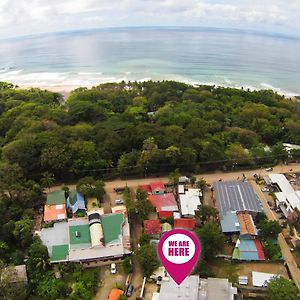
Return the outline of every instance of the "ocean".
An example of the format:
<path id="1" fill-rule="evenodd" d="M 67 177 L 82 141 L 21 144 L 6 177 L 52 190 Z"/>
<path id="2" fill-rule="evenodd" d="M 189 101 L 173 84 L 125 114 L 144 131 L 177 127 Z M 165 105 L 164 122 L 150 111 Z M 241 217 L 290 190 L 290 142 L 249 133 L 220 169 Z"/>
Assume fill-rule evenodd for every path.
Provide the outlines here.
<path id="1" fill-rule="evenodd" d="M 157 80 L 170 79 L 195 84 L 214 84 L 223 86 L 240 87 L 255 89 L 261 89 L 270 88 L 282 94 L 291 95 L 300 95 L 300 39 L 283 36 L 235 30 L 200 28 L 117 28 L 115 29 L 99 29 L 49 34 L 7 39 L 0 40 L 0 81 L 7 81 L 23 86 L 74 87 L 83 86 L 90 86 L 105 82 L 144 80 Z"/>

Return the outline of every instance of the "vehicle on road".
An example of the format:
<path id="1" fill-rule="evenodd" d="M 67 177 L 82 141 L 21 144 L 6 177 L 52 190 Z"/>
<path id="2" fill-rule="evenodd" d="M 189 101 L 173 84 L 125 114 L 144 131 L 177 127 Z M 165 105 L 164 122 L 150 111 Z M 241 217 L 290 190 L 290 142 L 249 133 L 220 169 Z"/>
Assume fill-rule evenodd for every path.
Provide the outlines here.
<path id="1" fill-rule="evenodd" d="M 131 284 L 130 283 L 127 287 L 126 292 L 125 293 L 126 297 L 130 297 L 132 295 L 134 288 L 135 287 Z"/>
<path id="2" fill-rule="evenodd" d="M 270 207 L 274 206 L 272 205 L 274 204 L 270 201 L 267 202 Z"/>
<path id="3" fill-rule="evenodd" d="M 266 188 L 262 188 L 261 191 L 264 192 L 269 192 L 269 189 L 265 187 Z"/>
<path id="4" fill-rule="evenodd" d="M 116 199 L 115 202 L 115 204 L 124 204 L 124 200 L 122 199 Z"/>
<path id="5" fill-rule="evenodd" d="M 113 263 L 111 265 L 111 274 L 116 274 L 117 270 L 116 269 L 116 265 L 117 264 Z"/>
<path id="6" fill-rule="evenodd" d="M 274 171 L 273 170 L 273 168 L 271 167 L 264 169 L 268 172 Z"/>

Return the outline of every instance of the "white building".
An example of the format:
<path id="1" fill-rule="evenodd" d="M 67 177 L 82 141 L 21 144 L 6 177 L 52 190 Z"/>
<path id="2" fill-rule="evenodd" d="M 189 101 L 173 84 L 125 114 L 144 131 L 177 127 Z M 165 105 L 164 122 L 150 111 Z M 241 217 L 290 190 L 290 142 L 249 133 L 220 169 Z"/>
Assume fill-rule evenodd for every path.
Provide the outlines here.
<path id="1" fill-rule="evenodd" d="M 275 193 L 275 195 L 277 199 L 278 205 L 281 209 L 285 216 L 288 217 L 288 216 L 296 211 L 300 212 L 300 191 L 295 191 L 291 184 L 283 174 L 269 174 L 268 176 L 270 185 L 274 185 L 278 187 L 277 188 L 281 191 Z"/>
<path id="2" fill-rule="evenodd" d="M 274 274 L 259 272 L 254 272 L 253 270 L 252 275 L 253 286 L 258 287 L 267 287 L 268 283 L 273 279 L 280 276 L 278 274 Z"/>
<path id="3" fill-rule="evenodd" d="M 191 218 L 195 217 L 195 210 L 197 210 L 199 205 L 201 205 L 200 197 L 203 195 L 199 189 L 187 189 L 184 194 L 179 194 L 179 198 L 181 213 L 182 217 Z"/>

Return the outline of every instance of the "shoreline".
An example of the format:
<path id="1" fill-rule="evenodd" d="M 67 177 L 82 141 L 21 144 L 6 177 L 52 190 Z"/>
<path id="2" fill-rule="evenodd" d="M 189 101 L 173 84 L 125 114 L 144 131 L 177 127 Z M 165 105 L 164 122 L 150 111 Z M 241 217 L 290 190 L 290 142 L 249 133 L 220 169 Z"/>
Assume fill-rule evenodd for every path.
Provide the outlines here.
<path id="1" fill-rule="evenodd" d="M 26 89 L 37 88 L 50 91 L 59 93 L 63 95 L 64 99 L 67 99 L 71 92 L 76 89 L 82 87 L 88 88 L 89 89 L 96 86 L 101 84 L 108 83 L 109 81 L 107 82 L 100 82 L 96 84 L 90 84 L 68 85 L 43 85 L 45 84 L 39 85 L 40 84 L 32 85 L 20 85 L 13 83 L 14 85 L 18 86 L 19 89 Z M 281 93 L 276 90 L 276 89 L 269 88 L 265 88 L 257 89 L 259 88 L 238 87 L 221 84 L 190 82 L 185 80 L 173 80 L 175 81 L 181 82 L 187 84 L 189 84 L 195 87 L 203 85 L 209 85 L 213 86 L 214 85 L 217 87 L 232 88 L 241 90 L 242 89 L 246 90 L 248 89 L 251 91 L 268 90 L 272 90 L 273 92 L 283 96 L 287 99 L 290 99 L 294 101 L 300 101 L 299 96 L 300 98 L 300 95 L 293 94 L 289 93 Z M 135 80 L 138 82 L 149 81 L 147 80 Z M 120 83 L 122 81 L 111 81 L 116 83 Z M 166 80 L 172 80 L 174 79 L 163 79 Z"/>

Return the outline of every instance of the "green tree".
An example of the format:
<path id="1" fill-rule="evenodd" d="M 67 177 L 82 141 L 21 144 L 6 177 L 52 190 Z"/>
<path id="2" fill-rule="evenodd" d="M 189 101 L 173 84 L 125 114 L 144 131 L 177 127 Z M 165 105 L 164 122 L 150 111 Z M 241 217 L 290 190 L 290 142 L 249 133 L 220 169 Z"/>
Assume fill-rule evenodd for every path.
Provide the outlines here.
<path id="1" fill-rule="evenodd" d="M 259 237 L 264 240 L 273 239 L 277 239 L 278 234 L 281 232 L 281 228 L 278 222 L 277 221 L 267 220 L 261 220 L 263 221 L 259 222 L 257 226 L 259 230 Z"/>
<path id="2" fill-rule="evenodd" d="M 195 210 L 195 215 L 196 219 L 199 219 L 203 224 L 207 222 L 208 221 L 213 221 L 216 217 L 218 214 L 218 212 L 216 208 L 211 206 L 205 205 L 200 205 L 196 211 Z"/>
<path id="3" fill-rule="evenodd" d="M 197 184 L 197 188 L 198 188 L 203 192 L 205 188 L 207 183 L 206 182 L 202 177 L 196 184 Z"/>
<path id="4" fill-rule="evenodd" d="M 139 188 L 136 191 L 136 204 L 135 206 L 139 213 L 139 218 L 142 222 L 143 221 L 147 219 L 150 212 L 153 211 L 152 207 L 148 200 L 148 197 L 147 192 L 144 191 Z"/>
<path id="5" fill-rule="evenodd" d="M 133 271 L 133 267 L 131 261 L 132 260 L 128 257 L 126 257 L 123 261 L 122 265 L 123 265 L 124 272 L 127 274 L 132 273 Z"/>
<path id="6" fill-rule="evenodd" d="M 105 188 L 104 190 L 105 185 L 103 181 L 101 180 L 96 180 L 92 177 L 86 177 L 79 180 L 76 186 L 77 191 L 83 195 L 87 197 L 95 197 L 100 201 L 102 201 L 105 193 Z"/>
<path id="7" fill-rule="evenodd" d="M 50 187 L 55 183 L 55 178 L 53 173 L 48 172 L 44 172 L 42 175 L 41 183 L 43 187 L 48 188 L 49 192 L 50 191 Z"/>
<path id="8" fill-rule="evenodd" d="M 173 186 L 174 186 L 178 185 L 179 179 L 179 178 L 181 175 L 179 171 L 179 169 L 177 169 L 173 172 L 172 172 L 168 175 L 169 181 Z"/>
<path id="9" fill-rule="evenodd" d="M 278 277 L 280 278 L 275 278 L 271 280 L 268 284 L 267 293 L 267 299 L 270 300 L 294 300 L 299 299 L 297 295 L 298 291 L 297 287 L 289 280 L 282 277 Z"/>
<path id="10" fill-rule="evenodd" d="M 159 265 L 159 261 L 158 261 L 156 249 L 151 245 L 142 245 L 138 250 L 136 255 L 139 262 L 141 266 L 143 273 L 144 276 L 149 277 L 151 276 L 153 272 L 157 269 Z"/>
<path id="11" fill-rule="evenodd" d="M 13 234 L 16 239 L 16 240 L 20 241 L 21 246 L 23 247 L 27 247 L 31 242 L 32 238 L 32 234 L 31 232 L 33 224 L 33 221 L 31 220 L 27 217 L 24 218 L 20 220 L 15 223 L 15 227 L 13 231 Z"/>
<path id="12" fill-rule="evenodd" d="M 223 245 L 224 237 L 222 233 L 219 228 L 218 224 L 213 222 L 208 222 L 204 224 L 204 225 L 201 229 L 197 230 L 197 233 L 200 239 L 202 248 L 202 256 L 204 260 L 210 261 L 223 249 Z"/>

